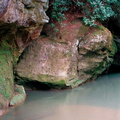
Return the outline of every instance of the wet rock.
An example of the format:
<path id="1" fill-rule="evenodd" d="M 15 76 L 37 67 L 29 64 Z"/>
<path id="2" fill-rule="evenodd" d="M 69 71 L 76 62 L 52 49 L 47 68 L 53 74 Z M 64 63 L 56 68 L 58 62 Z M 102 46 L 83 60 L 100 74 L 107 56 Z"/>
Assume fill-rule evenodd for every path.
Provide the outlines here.
<path id="1" fill-rule="evenodd" d="M 35 41 L 29 45 L 21 57 L 21 59 L 18 64 L 16 68 L 16 73 L 20 79 L 33 81 L 37 81 L 49 84 L 49 83 L 55 85 L 63 86 L 63 85 L 72 87 L 73 88 L 86 81 L 95 79 L 98 75 L 102 74 L 103 71 L 109 67 L 113 60 L 113 57 L 116 51 L 116 47 L 114 42 L 113 42 L 111 33 L 105 28 L 101 26 L 101 29 L 97 28 L 90 28 L 86 26 L 84 26 L 80 20 L 75 20 L 69 21 L 69 19 L 67 19 L 62 23 L 67 25 L 64 26 L 66 27 L 61 27 L 60 31 L 55 31 L 54 28 L 50 27 L 50 25 L 46 25 L 46 26 L 43 31 L 44 35 L 47 35 L 45 36 L 41 36 L 38 41 Z"/>
<path id="2" fill-rule="evenodd" d="M 26 96 L 26 94 L 23 86 L 15 85 L 14 95 L 13 96 L 10 102 L 10 106 L 14 106 L 19 104 L 23 102 L 25 100 Z"/>

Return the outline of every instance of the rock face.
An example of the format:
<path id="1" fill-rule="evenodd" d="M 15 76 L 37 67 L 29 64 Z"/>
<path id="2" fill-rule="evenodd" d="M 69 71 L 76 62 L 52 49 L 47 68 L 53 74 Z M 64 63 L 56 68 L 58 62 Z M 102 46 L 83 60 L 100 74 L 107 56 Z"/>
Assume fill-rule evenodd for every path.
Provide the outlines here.
<path id="1" fill-rule="evenodd" d="M 8 30 L 7 26 L 10 24 L 14 24 L 13 25 L 11 29 L 13 33 L 14 31 L 14 37 L 19 48 L 19 49 L 23 50 L 28 44 L 31 41 L 37 39 L 40 34 L 40 33 L 42 29 L 43 25 L 49 21 L 49 19 L 46 14 L 45 11 L 47 10 L 48 6 L 48 0 L 45 1 L 41 0 L 38 1 L 34 0 L 2 0 L 0 3 L 0 19 L 1 23 L 0 25 L 2 26 L 4 25 Z M 13 28 L 14 26 L 14 30 Z"/>
<path id="2" fill-rule="evenodd" d="M 2 45 L 0 45 L 0 109 L 4 110 L 9 104 L 9 102 L 13 94 L 14 90 L 14 85 L 13 78 L 14 80 L 13 71 L 13 66 L 12 64 L 13 60 L 13 56 L 10 50 L 10 47 Z"/>
<path id="3" fill-rule="evenodd" d="M 33 81 L 37 81 L 53 85 L 52 87 L 56 86 L 56 85 L 60 87 L 66 86 L 75 87 L 84 82 L 88 80 L 90 80 L 94 79 L 99 75 L 106 69 L 107 69 L 112 62 L 113 61 L 113 57 L 116 51 L 116 47 L 114 42 L 112 40 L 112 36 L 110 32 L 105 28 L 101 26 L 101 29 L 95 28 L 91 28 L 84 26 L 80 20 L 69 21 L 67 18 L 62 24 L 66 24 L 65 27 L 61 27 L 59 32 L 55 32 L 55 30 L 48 25 L 44 28 L 43 33 L 46 35 L 41 36 L 38 41 L 35 41 L 29 45 L 21 57 L 21 59 L 15 69 L 18 76 L 21 79 Z"/>
<path id="4" fill-rule="evenodd" d="M 24 49 L 32 40 L 36 40 L 39 36 L 41 31 L 44 24 L 48 22 L 49 18 L 47 16 L 45 12 L 47 10 L 48 6 L 48 0 L 1 0 L 0 3 L 0 116 L 3 112 L 1 111 L 3 110 L 9 106 L 9 104 L 15 104 L 15 105 L 21 101 L 23 101 L 25 97 L 25 95 L 21 95 L 17 93 L 17 97 L 20 98 L 19 100 L 15 102 L 16 94 L 14 86 L 14 75 L 13 68 L 17 61 L 19 56 Z M 9 101 L 14 101 L 14 103 Z"/>
<path id="5" fill-rule="evenodd" d="M 112 37 L 110 31 L 108 31 L 105 27 L 104 30 L 94 30 L 89 33 L 91 34 L 87 34 L 80 43 L 79 46 L 79 59 L 78 68 L 80 79 L 85 80 L 87 80 L 94 79 L 110 66 L 113 61 L 113 57 L 114 55 L 117 51 L 116 44 L 112 41 Z"/>
<path id="6" fill-rule="evenodd" d="M 77 61 L 75 56 L 72 56 L 72 54 L 76 54 L 77 47 L 75 46 L 78 45 L 74 43 L 74 48 L 71 47 L 65 44 L 58 43 L 48 40 L 42 40 L 44 41 L 39 40 L 41 41 L 36 41 L 31 44 L 27 49 L 22 57 L 22 58 L 18 65 L 16 70 L 18 75 L 21 77 L 23 77 L 32 80 L 36 80 L 42 82 L 47 82 L 52 83 L 55 85 L 65 85 L 68 79 L 72 78 L 76 78 L 77 74 Z"/>
<path id="7" fill-rule="evenodd" d="M 19 104 L 25 100 L 26 96 L 26 94 L 23 86 L 15 85 L 14 92 L 14 94 L 10 102 L 10 106 L 14 106 L 18 104 Z"/>

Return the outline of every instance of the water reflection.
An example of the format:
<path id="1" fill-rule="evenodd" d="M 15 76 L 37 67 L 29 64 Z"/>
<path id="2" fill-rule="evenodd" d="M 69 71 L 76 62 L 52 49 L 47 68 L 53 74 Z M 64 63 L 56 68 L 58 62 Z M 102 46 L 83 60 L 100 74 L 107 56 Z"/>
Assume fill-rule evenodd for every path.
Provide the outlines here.
<path id="1" fill-rule="evenodd" d="M 21 105 L 15 108 L 10 110 L 7 114 L 0 119 L 1 120 L 120 120 L 120 74 L 109 74 L 111 75 L 106 75 L 99 78 L 95 81 L 85 84 L 77 88 L 71 90 L 55 91 L 27 91 L 27 100 Z"/>

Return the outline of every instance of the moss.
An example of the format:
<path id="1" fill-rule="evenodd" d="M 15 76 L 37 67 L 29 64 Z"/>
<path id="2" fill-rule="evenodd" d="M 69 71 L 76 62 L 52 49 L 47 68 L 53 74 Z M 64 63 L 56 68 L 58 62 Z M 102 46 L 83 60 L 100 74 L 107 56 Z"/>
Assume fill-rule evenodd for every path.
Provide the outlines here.
<path id="1" fill-rule="evenodd" d="M 64 81 L 67 81 L 62 79 L 60 80 L 59 80 L 56 78 L 52 76 L 48 75 L 38 75 L 38 79 L 36 80 L 32 78 L 28 77 L 30 78 L 23 78 L 25 77 L 20 78 L 19 76 L 17 83 L 17 84 L 22 85 L 26 86 L 24 87 L 29 87 L 33 89 L 49 89 L 53 88 L 58 89 L 67 87 L 66 86 L 66 82 Z M 46 81 L 50 80 L 49 81 L 49 82 Z M 42 88 L 45 87 L 47 88 Z"/>
<path id="2" fill-rule="evenodd" d="M 10 50 L 13 56 L 13 61 L 14 59 L 13 65 L 14 63 L 15 65 L 18 60 L 19 55 L 20 55 L 18 47 L 16 44 L 15 39 L 15 34 L 17 30 L 15 23 L 11 24 L 13 23 L 9 24 L 5 23 L 7 24 L 4 23 L 3 25 L 1 22 L 0 26 L 1 24 L 0 29 L 0 34 L 1 36 L 0 41 L 0 45 L 4 46 L 6 50 L 7 49 L 11 49 Z"/>
<path id="3" fill-rule="evenodd" d="M 101 74 L 106 68 L 106 63 L 105 62 L 101 62 L 100 64 L 99 62 L 99 66 L 89 71 L 86 72 L 90 74 L 90 75 L 94 75 Z"/>
<path id="4" fill-rule="evenodd" d="M 51 88 L 57 88 L 55 89 L 65 88 L 66 86 L 65 81 L 63 80 L 59 80 L 61 81 L 58 81 L 54 82 L 56 81 L 52 82 L 47 82 L 43 83 L 46 84 Z"/>
<path id="5" fill-rule="evenodd" d="M 26 96 L 24 95 L 26 94 L 18 94 L 14 96 L 13 96 L 12 100 L 10 102 L 10 106 L 13 106 L 19 104 L 24 101 Z"/>
<path id="6" fill-rule="evenodd" d="M 14 93 L 15 92 L 16 92 L 20 94 L 25 94 L 25 92 L 24 87 L 19 85 L 15 85 Z"/>
<path id="7" fill-rule="evenodd" d="M 65 85 L 65 80 L 55 81 L 55 80 L 51 82 L 48 82 L 56 85 L 61 85 L 59 86 L 64 85 Z"/>
<path id="8" fill-rule="evenodd" d="M 55 85 L 57 87 L 61 87 L 61 88 L 65 86 L 66 85 L 65 80 L 59 80 L 56 78 L 50 75 L 42 75 L 42 74 L 38 76 L 40 78 L 37 78 L 41 81 L 39 82 L 43 81 L 43 83 L 44 83 L 51 87 L 51 88 L 55 88 Z M 48 81 L 50 82 L 45 82 Z"/>
<path id="9" fill-rule="evenodd" d="M 10 104 L 11 106 L 19 104 L 25 100 L 26 96 L 25 91 L 23 87 L 23 86 L 16 85 L 15 88 L 15 93 L 12 98 L 10 102 Z"/>
<path id="10" fill-rule="evenodd" d="M 118 51 L 116 43 L 113 41 L 112 42 L 112 48 L 110 52 L 110 56 L 114 56 L 117 51 Z"/>
<path id="11" fill-rule="evenodd" d="M 98 28 L 94 29 L 94 31 L 92 33 L 93 36 L 102 35 L 104 31 L 105 34 L 105 30 L 103 29 L 99 29 Z"/>
<path id="12" fill-rule="evenodd" d="M 4 98 L 10 100 L 11 97 L 13 93 L 14 78 L 13 73 L 13 66 L 12 64 L 13 60 L 13 56 L 11 52 L 11 50 L 9 44 L 6 43 L 8 42 L 1 42 L 0 47 L 0 75 L 1 73 L 0 78 L 0 94 L 2 94 Z"/>
<path id="13" fill-rule="evenodd" d="M 79 38 L 85 37 L 83 36 L 88 33 L 89 27 L 82 24 L 82 25 L 79 30 L 78 35 Z"/>
<path id="14" fill-rule="evenodd" d="M 86 81 L 87 80 L 76 79 L 78 78 L 74 78 L 72 79 L 67 82 L 67 86 L 69 86 L 73 88 L 76 87 Z"/>
<path id="15" fill-rule="evenodd" d="M 101 30 L 104 30 L 106 28 L 103 26 L 98 25 L 94 28 L 97 28 Z"/>

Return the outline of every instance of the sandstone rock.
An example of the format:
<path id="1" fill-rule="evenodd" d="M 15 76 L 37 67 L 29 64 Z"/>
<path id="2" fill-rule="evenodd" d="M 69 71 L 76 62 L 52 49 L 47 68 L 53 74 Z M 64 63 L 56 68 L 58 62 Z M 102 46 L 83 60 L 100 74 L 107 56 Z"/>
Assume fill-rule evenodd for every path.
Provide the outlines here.
<path id="1" fill-rule="evenodd" d="M 22 1 L 24 5 L 28 5 L 32 4 L 32 1 L 30 0 L 22 0 Z"/>
<path id="2" fill-rule="evenodd" d="M 86 35 L 85 36 L 80 42 L 79 45 L 79 50 L 78 67 L 79 79 L 86 80 L 94 79 L 110 66 L 113 61 L 113 57 L 114 55 L 117 51 L 115 43 L 112 40 L 112 36 L 110 32 L 105 28 L 102 29 L 104 30 L 98 29 L 89 32 L 91 33 Z"/>
<path id="3" fill-rule="evenodd" d="M 47 36 L 41 36 L 38 41 L 35 41 L 29 45 L 21 57 L 21 58 L 16 68 L 16 73 L 20 79 L 33 81 L 37 81 L 49 84 L 53 84 L 52 88 L 55 85 L 63 87 L 63 85 L 73 87 L 75 87 L 84 82 L 88 80 L 90 80 L 95 79 L 98 75 L 102 74 L 103 71 L 109 67 L 113 60 L 113 57 L 116 51 L 115 48 L 111 33 L 105 28 L 101 26 L 102 29 L 96 28 L 91 28 L 84 26 L 80 20 L 69 21 L 67 18 L 62 24 L 66 24 L 66 26 L 59 29 L 61 30 L 57 32 L 56 33 L 52 27 L 51 29 L 50 25 L 48 25 L 44 28 L 43 33 Z"/>
<path id="4" fill-rule="evenodd" d="M 65 84 L 65 80 L 67 81 L 68 77 L 73 78 L 77 76 L 77 62 L 76 57 L 72 57 L 73 51 L 77 51 L 75 47 L 70 49 L 71 48 L 67 45 L 59 43 L 56 43 L 52 41 L 46 41 L 42 40 L 44 41 L 38 41 L 31 44 L 24 54 L 23 58 L 19 64 L 18 63 L 17 70 L 16 70 L 20 77 L 23 77 L 28 79 L 35 80 L 42 82 L 47 82 L 55 84 L 59 86 L 59 84 L 61 85 Z M 76 54 L 75 52 L 74 54 Z"/>
<path id="5" fill-rule="evenodd" d="M 29 0 L 18 0 L 20 1 L 12 0 L 2 0 L 0 3 L 0 16 L 1 26 L 6 26 L 6 28 L 11 24 L 13 24 L 14 30 L 14 36 L 13 36 L 20 50 L 23 51 L 26 46 L 27 46 L 29 42 L 38 38 L 42 29 L 43 25 L 49 21 L 49 19 L 46 14 L 45 11 L 47 10 L 48 6 L 48 1 L 44 3 L 42 2 L 38 2 L 34 0 L 33 1 Z M 27 9 L 27 8 L 31 8 L 32 9 Z"/>
<path id="6" fill-rule="evenodd" d="M 10 102 L 10 106 L 14 106 L 19 104 L 23 102 L 25 100 L 26 96 L 26 94 L 23 86 L 16 85 L 15 87 L 14 94 Z"/>
<path id="7" fill-rule="evenodd" d="M 48 7 L 47 3 L 39 2 L 38 2 L 35 0 L 1 0 L 0 3 L 0 114 L 2 114 L 2 111 L 9 106 L 10 101 L 11 99 L 14 100 L 17 97 L 21 98 L 19 99 L 24 99 L 24 95 L 22 93 L 22 97 L 20 94 L 15 95 L 14 91 L 14 76 L 13 67 L 16 63 L 21 53 L 24 49 L 31 41 L 36 40 L 39 36 L 41 31 L 44 24 L 49 21 L 49 19 L 46 14 L 45 12 Z M 12 104 L 17 104 L 21 101 L 17 101 L 19 102 L 11 103 Z M 13 98 L 13 93 L 15 96 Z"/>

